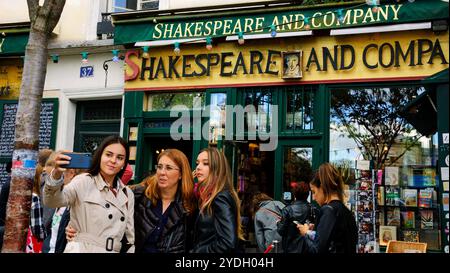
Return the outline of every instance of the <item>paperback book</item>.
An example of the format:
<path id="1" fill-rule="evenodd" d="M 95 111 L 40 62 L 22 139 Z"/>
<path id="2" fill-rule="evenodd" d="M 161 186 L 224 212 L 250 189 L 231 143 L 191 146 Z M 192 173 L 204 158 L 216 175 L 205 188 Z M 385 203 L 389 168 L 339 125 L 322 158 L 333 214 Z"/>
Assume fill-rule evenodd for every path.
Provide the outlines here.
<path id="1" fill-rule="evenodd" d="M 403 197 L 404 205 L 410 207 L 417 207 L 417 190 L 415 189 L 403 189 Z"/>
<path id="2" fill-rule="evenodd" d="M 402 227 L 405 229 L 414 229 L 415 227 L 415 215 L 414 211 L 403 211 L 401 212 L 402 220 Z"/>
<path id="3" fill-rule="evenodd" d="M 395 226 L 380 226 L 379 239 L 380 246 L 381 245 L 383 246 L 387 245 L 388 241 L 393 240 L 397 240 L 397 227 Z"/>
<path id="4" fill-rule="evenodd" d="M 399 168 L 397 167 L 385 167 L 385 185 L 396 186 L 400 185 L 399 184 Z"/>
<path id="5" fill-rule="evenodd" d="M 388 208 L 386 212 L 386 224 L 389 226 L 396 226 L 400 227 L 400 209 L 398 208 Z"/>
<path id="6" fill-rule="evenodd" d="M 419 232 L 414 230 L 403 230 L 402 233 L 403 241 L 410 242 L 420 242 L 419 239 L 420 239 Z"/>
<path id="7" fill-rule="evenodd" d="M 422 210 L 420 211 L 421 223 L 421 229 L 433 229 L 433 211 L 431 210 Z"/>

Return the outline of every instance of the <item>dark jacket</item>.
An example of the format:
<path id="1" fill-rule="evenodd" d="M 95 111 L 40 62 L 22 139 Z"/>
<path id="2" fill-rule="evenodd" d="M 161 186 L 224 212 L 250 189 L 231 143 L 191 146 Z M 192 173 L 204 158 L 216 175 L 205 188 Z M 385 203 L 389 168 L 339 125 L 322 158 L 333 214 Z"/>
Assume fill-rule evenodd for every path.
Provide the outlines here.
<path id="1" fill-rule="evenodd" d="M 162 253 L 187 253 L 192 247 L 192 237 L 193 223 L 196 215 L 188 215 L 183 206 L 180 192 L 178 192 L 172 208 L 169 213 L 167 223 L 165 226 L 157 245 L 158 251 Z M 140 185 L 133 189 L 135 200 L 134 221 L 135 235 L 135 252 L 137 253 L 142 252 L 146 241 L 148 237 L 158 225 L 159 219 L 152 209 L 152 203 L 145 195 L 145 187 Z"/>
<path id="2" fill-rule="evenodd" d="M 195 224 L 194 241 L 194 246 L 193 253 L 233 253 L 240 252 L 239 245 L 239 241 L 237 231 L 237 206 L 231 194 L 228 190 L 223 190 L 217 194 L 212 203 L 212 215 L 208 215 L 206 211 L 200 213 Z"/>
<path id="3" fill-rule="evenodd" d="M 341 202 L 336 200 L 334 200 L 321 207 L 320 216 L 315 227 L 316 234 L 314 239 L 312 239 L 308 236 L 304 237 L 306 246 L 305 248 L 307 253 L 356 253 L 356 249 L 358 232 L 355 219 L 352 212 Z"/>
<path id="4" fill-rule="evenodd" d="M 10 180 L 8 180 L 2 185 L 0 195 L 0 226 L 4 226 L 6 221 L 6 214 L 7 204 L 9 196 L 10 186 Z"/>
<path id="5" fill-rule="evenodd" d="M 65 230 L 70 220 L 70 209 L 68 208 L 67 207 L 61 217 L 60 223 L 59 224 L 57 236 L 55 244 L 55 252 L 53 253 L 63 253 L 67 243 L 66 235 Z M 50 250 L 50 242 L 52 234 L 50 228 L 50 232 L 44 240 L 42 248 L 42 252 L 47 254 Z"/>
<path id="6" fill-rule="evenodd" d="M 308 219 L 312 224 L 314 220 L 313 217 L 314 213 L 312 212 L 313 208 L 306 200 L 298 200 L 287 206 L 282 210 L 281 214 L 282 218 L 277 224 L 278 232 L 282 237 L 282 247 L 284 253 L 301 253 L 302 249 L 303 241 L 297 228 L 295 223 L 293 223 L 294 220 L 300 222 L 298 223 L 304 224 Z"/>

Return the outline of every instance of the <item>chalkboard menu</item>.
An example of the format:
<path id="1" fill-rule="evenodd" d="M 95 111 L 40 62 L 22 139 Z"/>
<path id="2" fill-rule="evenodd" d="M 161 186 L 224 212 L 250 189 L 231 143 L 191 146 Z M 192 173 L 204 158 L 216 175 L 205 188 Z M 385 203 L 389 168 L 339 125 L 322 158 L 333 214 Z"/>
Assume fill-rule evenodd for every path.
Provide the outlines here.
<path id="1" fill-rule="evenodd" d="M 5 183 L 10 179 L 10 175 L 6 172 L 6 167 L 7 163 L 0 163 L 0 190 L 4 183 Z"/>
<path id="2" fill-rule="evenodd" d="M 2 121 L 0 129 L 0 157 L 12 157 L 13 147 L 14 149 L 15 125 L 15 120 L 18 107 L 18 103 L 4 103 L 2 111 L 3 109 Z M 40 115 L 39 142 L 39 149 L 50 148 L 52 136 L 52 125 L 54 117 L 54 102 L 42 102 L 42 105 Z"/>

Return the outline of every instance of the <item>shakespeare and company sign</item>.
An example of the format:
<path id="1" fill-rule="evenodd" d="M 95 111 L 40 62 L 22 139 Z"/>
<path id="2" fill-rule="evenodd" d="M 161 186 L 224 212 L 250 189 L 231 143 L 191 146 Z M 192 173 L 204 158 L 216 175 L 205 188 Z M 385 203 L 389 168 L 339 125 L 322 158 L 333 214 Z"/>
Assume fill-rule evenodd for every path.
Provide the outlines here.
<path id="1" fill-rule="evenodd" d="M 292 81 L 305 83 L 343 81 L 379 80 L 421 78 L 431 75 L 448 67 L 449 55 L 448 34 L 435 35 L 432 31 L 416 31 L 391 34 L 361 35 L 350 37 L 311 37 L 276 40 L 247 41 L 243 46 L 234 42 L 222 43 L 215 46 L 211 51 L 207 51 L 203 45 L 182 45 L 181 54 L 176 57 L 171 46 L 156 48 L 152 48 L 149 59 L 142 58 L 140 49 L 128 51 L 126 55 L 125 86 L 126 90 L 165 89 L 257 85 L 261 84 L 274 85 Z M 302 78 L 294 79 L 282 79 L 283 52 L 302 51 L 301 68 Z"/>

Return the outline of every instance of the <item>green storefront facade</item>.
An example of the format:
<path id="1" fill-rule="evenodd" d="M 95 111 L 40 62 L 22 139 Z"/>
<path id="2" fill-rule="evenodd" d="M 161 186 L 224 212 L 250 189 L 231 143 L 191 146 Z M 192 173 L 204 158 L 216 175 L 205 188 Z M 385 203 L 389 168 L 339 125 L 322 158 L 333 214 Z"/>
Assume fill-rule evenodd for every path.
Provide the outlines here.
<path id="1" fill-rule="evenodd" d="M 167 15 L 150 12 L 115 14 L 115 43 L 126 46 L 125 99 L 123 135 L 129 140 L 133 151 L 131 161 L 135 169 L 135 183 L 154 172 L 157 158 L 162 149 L 177 148 L 186 154 L 194 168 L 197 154 L 203 147 L 216 146 L 225 152 L 232 168 L 235 183 L 243 203 L 245 217 L 249 200 L 255 192 L 262 191 L 286 202 L 292 201 L 290 190 L 291 183 L 303 180 L 322 163 L 331 161 L 333 147 L 330 127 L 333 123 L 333 95 L 340 90 L 409 89 L 439 89 L 437 124 L 447 124 L 448 103 L 443 103 L 439 98 L 446 95 L 443 86 L 448 85 L 448 30 L 432 31 L 432 22 L 427 29 L 390 32 L 382 29 L 379 33 L 336 36 L 329 35 L 334 30 L 399 25 L 448 20 L 448 3 L 440 1 L 416 1 L 414 5 L 406 1 L 381 3 L 376 12 L 360 0 L 342 5 L 327 5 L 316 7 L 294 6 L 240 11 L 202 12 L 197 10 L 182 16 L 175 11 Z M 287 64 L 286 56 L 299 55 L 301 76 L 292 78 L 284 74 Z M 445 232 L 444 208 L 441 204 L 438 224 L 442 236 Z M 447 78 L 434 80 L 431 76 L 447 69 Z M 441 236 L 438 251 L 443 251 L 449 240 Z M 441 203 L 445 190 L 441 183 L 436 188 Z M 238 112 L 247 106 L 253 106 L 256 112 Z M 236 39 L 243 34 L 246 43 L 238 45 Z M 205 44 L 212 40 L 213 49 L 205 49 Z M 449 130 L 439 125 L 439 133 Z M 172 107 L 182 105 L 184 110 Z M 178 45 L 180 53 L 173 51 Z M 299 37 L 298 33 L 310 33 Z M 270 37 L 274 28 L 277 33 Z"/>

